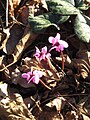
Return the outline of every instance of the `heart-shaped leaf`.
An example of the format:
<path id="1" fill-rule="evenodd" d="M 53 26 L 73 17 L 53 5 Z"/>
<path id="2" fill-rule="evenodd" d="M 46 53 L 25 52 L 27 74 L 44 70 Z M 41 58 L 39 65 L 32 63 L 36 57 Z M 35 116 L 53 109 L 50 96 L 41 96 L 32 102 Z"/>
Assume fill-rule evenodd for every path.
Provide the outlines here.
<path id="1" fill-rule="evenodd" d="M 58 30 L 58 26 L 56 24 L 52 23 L 48 20 L 48 17 L 47 19 L 42 15 L 40 16 L 36 16 L 34 17 L 30 16 L 29 18 L 29 22 L 33 32 L 37 32 L 40 33 L 45 31 L 47 27 L 52 26 L 52 25 L 56 27 Z"/>
<path id="2" fill-rule="evenodd" d="M 81 15 L 83 14 L 78 14 L 75 19 L 74 26 L 74 28 L 75 32 L 79 39 L 87 43 L 90 43 L 90 27 L 87 23 L 87 22 L 83 16 Z"/>

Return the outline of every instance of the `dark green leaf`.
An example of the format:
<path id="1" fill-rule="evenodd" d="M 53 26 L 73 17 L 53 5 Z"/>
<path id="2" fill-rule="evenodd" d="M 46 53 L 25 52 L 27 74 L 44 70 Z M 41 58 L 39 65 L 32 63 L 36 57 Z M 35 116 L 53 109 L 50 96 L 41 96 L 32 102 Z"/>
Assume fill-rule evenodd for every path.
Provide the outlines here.
<path id="1" fill-rule="evenodd" d="M 87 43 L 90 43 L 90 27 L 87 23 L 85 19 L 82 15 L 83 14 L 78 14 L 76 18 L 75 19 L 74 28 L 75 32 L 79 39 Z"/>
<path id="2" fill-rule="evenodd" d="M 48 4 L 49 10 L 54 13 L 56 14 L 57 12 L 57 14 L 66 15 L 75 15 L 79 13 L 79 10 L 76 8 L 69 2 L 63 0 L 57 1 L 59 0 L 51 0 L 47 2 Z"/>
<path id="3" fill-rule="evenodd" d="M 30 15 L 29 20 L 29 21 L 31 28 L 33 32 L 37 32 L 40 33 L 45 31 L 47 27 L 52 26 L 52 25 L 56 27 L 58 29 L 57 25 L 53 23 L 51 23 L 48 19 L 44 19 L 46 18 L 42 15 L 41 16 L 31 17 Z"/>

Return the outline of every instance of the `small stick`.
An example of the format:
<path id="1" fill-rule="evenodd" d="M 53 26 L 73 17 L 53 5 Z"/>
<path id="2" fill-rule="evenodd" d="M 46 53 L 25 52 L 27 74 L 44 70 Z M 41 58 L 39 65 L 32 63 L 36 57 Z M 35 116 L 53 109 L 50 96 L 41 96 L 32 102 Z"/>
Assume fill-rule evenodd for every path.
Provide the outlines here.
<path id="1" fill-rule="evenodd" d="M 41 84 L 48 89 L 51 90 L 51 88 L 46 85 L 42 80 L 40 80 Z"/>
<path id="2" fill-rule="evenodd" d="M 64 59 L 63 52 L 61 51 L 62 63 L 62 70 L 64 70 Z"/>
<path id="3" fill-rule="evenodd" d="M 6 0 L 6 28 L 8 25 L 8 0 Z"/>

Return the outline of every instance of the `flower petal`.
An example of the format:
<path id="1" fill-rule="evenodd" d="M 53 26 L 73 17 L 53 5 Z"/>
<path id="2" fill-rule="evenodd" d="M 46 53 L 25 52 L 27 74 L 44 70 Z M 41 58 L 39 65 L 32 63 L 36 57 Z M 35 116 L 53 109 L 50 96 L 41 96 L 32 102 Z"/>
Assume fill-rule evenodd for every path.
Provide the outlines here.
<path id="1" fill-rule="evenodd" d="M 46 55 L 46 58 L 50 58 L 51 56 L 50 52 L 49 54 L 48 52 Z"/>
<path id="2" fill-rule="evenodd" d="M 60 34 L 58 32 L 55 38 L 56 40 L 57 43 L 59 39 L 60 41 Z"/>
<path id="3" fill-rule="evenodd" d="M 33 73 L 32 71 L 28 72 L 26 73 L 31 76 Z"/>
<path id="4" fill-rule="evenodd" d="M 39 80 L 39 76 L 37 75 L 35 75 L 35 77 L 32 81 L 36 84 L 38 84 L 40 79 Z"/>
<path id="5" fill-rule="evenodd" d="M 28 81 L 30 79 L 30 75 L 26 73 L 23 73 L 22 76 L 22 78 L 26 78 Z"/>
<path id="6" fill-rule="evenodd" d="M 64 48 L 66 48 L 68 47 L 68 43 L 65 41 L 61 40 L 58 42 L 64 46 Z"/>
<path id="7" fill-rule="evenodd" d="M 51 37 L 48 38 L 48 41 L 53 44 L 55 44 L 55 38 L 51 36 Z"/>
<path id="8" fill-rule="evenodd" d="M 35 78 L 35 76 L 32 76 L 28 81 L 28 83 L 33 82 L 33 81 Z"/>
<path id="9" fill-rule="evenodd" d="M 36 53 L 33 55 L 37 58 L 41 57 L 40 56 L 40 50 L 36 47 L 35 46 L 36 50 Z"/>
<path id="10" fill-rule="evenodd" d="M 36 53 L 40 53 L 40 49 L 39 51 L 38 47 L 34 47 L 36 48 Z"/>
<path id="11" fill-rule="evenodd" d="M 64 46 L 62 44 L 60 45 L 56 48 L 56 52 L 57 50 L 59 52 L 64 50 Z"/>
<path id="12" fill-rule="evenodd" d="M 47 52 L 47 46 L 43 47 L 41 52 L 46 54 Z"/>
<path id="13" fill-rule="evenodd" d="M 43 75 L 43 72 L 41 71 L 35 70 L 33 73 L 33 74 L 38 76 L 40 79 Z"/>

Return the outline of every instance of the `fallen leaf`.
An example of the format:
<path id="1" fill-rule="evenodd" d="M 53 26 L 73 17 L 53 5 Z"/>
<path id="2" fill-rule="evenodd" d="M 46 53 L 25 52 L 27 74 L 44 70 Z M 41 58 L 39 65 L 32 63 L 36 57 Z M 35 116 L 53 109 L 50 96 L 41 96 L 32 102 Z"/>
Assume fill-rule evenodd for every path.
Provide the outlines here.
<path id="1" fill-rule="evenodd" d="M 19 60 L 21 56 L 23 51 L 30 45 L 31 45 L 32 42 L 36 39 L 37 35 L 37 34 L 32 33 L 30 30 L 30 26 L 28 24 L 27 26 L 22 37 L 19 42 L 16 46 L 16 47 L 13 53 L 12 54 L 13 58 L 13 62 L 12 62 L 9 64 L 5 66 L 3 67 L 5 68 L 0 69 L 0 71 L 2 71 L 6 69 L 8 67 L 9 67 L 15 63 Z M 2 62 L 2 64 L 3 64 L 3 63 Z M 1 64 L 1 66 L 2 66 L 2 65 Z"/>

